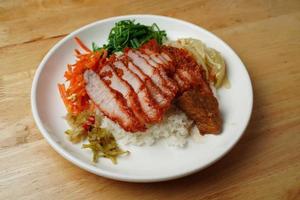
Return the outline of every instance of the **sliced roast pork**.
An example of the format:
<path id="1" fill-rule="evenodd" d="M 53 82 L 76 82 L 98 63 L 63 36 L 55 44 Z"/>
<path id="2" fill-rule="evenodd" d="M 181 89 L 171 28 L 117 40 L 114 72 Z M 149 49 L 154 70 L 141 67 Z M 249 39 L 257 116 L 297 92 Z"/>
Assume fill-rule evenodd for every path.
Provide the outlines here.
<path id="1" fill-rule="evenodd" d="M 162 119 L 162 115 L 163 115 L 159 106 L 152 97 L 145 84 L 139 77 L 126 66 L 125 66 L 123 62 L 119 60 L 114 62 L 113 65 L 116 70 L 119 71 L 118 76 L 128 83 L 133 89 L 134 91 L 137 95 L 137 97 L 142 109 L 146 115 L 147 117 L 146 119 L 148 123 L 158 122 Z"/>
<path id="2" fill-rule="evenodd" d="M 201 133 L 218 133 L 221 129 L 222 121 L 217 100 L 213 94 L 206 78 L 204 70 L 186 50 L 169 46 L 160 46 L 156 43 L 152 41 L 145 45 L 139 49 L 127 49 L 122 57 L 114 55 L 104 63 L 100 64 L 99 69 L 99 74 L 90 70 L 85 71 L 84 77 L 86 84 L 86 90 L 89 96 L 103 114 L 120 125 L 124 130 L 132 132 L 145 131 L 147 124 L 156 123 L 161 121 L 165 112 L 170 106 L 172 101 L 175 101 L 178 107 L 184 111 L 197 125 Z"/>
<path id="3" fill-rule="evenodd" d="M 128 106 L 133 112 L 135 116 L 139 119 L 141 123 L 145 125 L 145 124 L 148 120 L 147 116 L 145 114 L 142 109 L 139 101 L 137 95 L 129 84 L 118 76 L 114 70 L 110 65 L 104 65 L 100 70 L 99 74 L 101 78 L 107 82 L 110 87 L 116 91 L 120 92 L 126 101 Z"/>
<path id="4" fill-rule="evenodd" d="M 89 96 L 103 114 L 112 120 L 116 122 L 127 131 L 134 132 L 146 130 L 145 129 L 144 125 L 140 123 L 140 122 L 133 113 L 132 111 L 127 105 L 126 101 L 122 95 L 109 87 L 100 77 L 97 73 L 96 73 L 91 70 L 86 70 L 84 74 L 84 78 L 86 83 L 86 90 Z"/>

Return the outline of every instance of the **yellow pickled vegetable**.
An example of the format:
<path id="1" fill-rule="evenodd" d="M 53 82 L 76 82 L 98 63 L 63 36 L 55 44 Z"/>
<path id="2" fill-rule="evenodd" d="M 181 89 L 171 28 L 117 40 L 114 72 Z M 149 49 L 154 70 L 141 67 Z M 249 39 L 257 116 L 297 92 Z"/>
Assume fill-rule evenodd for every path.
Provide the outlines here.
<path id="1" fill-rule="evenodd" d="M 76 143 L 83 141 L 87 138 L 89 143 L 83 144 L 83 148 L 88 148 L 92 150 L 93 154 L 93 162 L 97 162 L 99 157 L 105 157 L 111 159 L 113 163 L 116 163 L 117 157 L 123 154 L 129 153 L 128 151 L 124 151 L 119 148 L 117 143 L 112 133 L 100 127 L 101 120 L 100 116 L 90 111 L 84 111 L 76 115 L 68 113 L 66 119 L 71 128 L 64 132 L 68 135 L 71 142 Z"/>

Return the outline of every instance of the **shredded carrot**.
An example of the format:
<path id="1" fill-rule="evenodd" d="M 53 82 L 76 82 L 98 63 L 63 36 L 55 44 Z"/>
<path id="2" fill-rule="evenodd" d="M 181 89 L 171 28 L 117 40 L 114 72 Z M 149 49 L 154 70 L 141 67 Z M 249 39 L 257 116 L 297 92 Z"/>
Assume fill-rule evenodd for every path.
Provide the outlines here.
<path id="1" fill-rule="evenodd" d="M 83 44 L 81 40 L 77 37 L 75 37 L 75 39 L 79 46 L 83 49 L 88 52 L 92 52 L 87 46 Z"/>
<path id="2" fill-rule="evenodd" d="M 74 50 L 76 55 L 79 56 L 77 55 L 81 55 L 81 52 L 77 49 Z"/>
<path id="3" fill-rule="evenodd" d="M 94 111 L 96 107 L 96 105 L 91 101 L 89 109 L 90 111 Z"/>
<path id="4" fill-rule="evenodd" d="M 64 103 L 67 108 L 69 107 L 69 101 L 68 101 L 66 92 L 65 85 L 63 84 L 58 84 L 59 91 Z"/>
<path id="5" fill-rule="evenodd" d="M 75 39 L 79 46 L 88 53 L 82 54 L 79 50 L 75 49 L 75 54 L 77 59 L 75 64 L 71 64 L 67 65 L 67 69 L 65 72 L 64 76 L 68 83 L 67 85 L 63 84 L 58 84 L 58 88 L 62 99 L 68 111 L 74 115 L 76 115 L 85 110 L 90 109 L 94 109 L 95 106 L 90 99 L 85 89 L 85 84 L 83 76 L 85 70 L 89 69 L 93 70 L 97 72 L 99 70 L 99 66 L 103 64 L 107 58 L 107 50 L 102 50 L 97 52 L 93 52 L 84 45 L 79 38 L 75 37 Z"/>
<path id="6" fill-rule="evenodd" d="M 107 58 L 108 52 L 107 50 L 102 50 L 104 51 L 102 55 L 103 58 Z"/>

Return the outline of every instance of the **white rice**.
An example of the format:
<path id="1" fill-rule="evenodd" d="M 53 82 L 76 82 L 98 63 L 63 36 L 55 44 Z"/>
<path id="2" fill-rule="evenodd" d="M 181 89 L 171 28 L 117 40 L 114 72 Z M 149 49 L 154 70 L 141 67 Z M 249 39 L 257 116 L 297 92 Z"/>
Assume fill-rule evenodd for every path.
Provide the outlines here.
<path id="1" fill-rule="evenodd" d="M 139 146 L 148 145 L 153 145 L 157 141 L 161 139 L 165 139 L 169 146 L 183 147 L 186 145 L 188 136 L 193 123 L 193 121 L 187 118 L 186 114 L 175 107 L 172 107 L 165 115 L 163 119 L 160 123 L 153 125 L 144 132 L 140 132 L 134 133 L 127 132 L 123 129 L 117 124 L 112 121 L 108 118 L 104 117 L 101 124 L 101 127 L 111 131 L 114 136 L 119 143 L 124 144 L 131 144 Z"/>

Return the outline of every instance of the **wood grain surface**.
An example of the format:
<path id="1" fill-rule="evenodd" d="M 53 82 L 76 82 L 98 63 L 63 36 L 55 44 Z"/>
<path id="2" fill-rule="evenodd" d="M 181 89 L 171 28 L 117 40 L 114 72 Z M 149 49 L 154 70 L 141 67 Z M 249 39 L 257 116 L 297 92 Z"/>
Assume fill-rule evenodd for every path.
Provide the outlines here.
<path id="1" fill-rule="evenodd" d="M 140 1 L 114 1 L 52 0 L 46 1 L 0 0 L 0 199 L 152 199 L 273 199 L 300 199 L 300 1 L 270 0 L 266 1 L 260 0 L 222 0 L 200 1 L 190 0 L 166 1 L 162 0 Z M 33 120 L 30 107 L 30 89 L 35 70 L 45 54 L 55 43 L 74 30 L 86 24 L 111 16 L 140 13 L 157 14 L 179 18 L 199 25 L 213 32 L 229 44 L 240 56 L 246 65 L 252 79 L 254 90 L 254 108 L 252 118 L 245 134 L 238 144 L 222 159 L 209 168 L 187 177 L 172 181 L 147 184 L 126 183 L 106 179 L 84 171 L 65 160 L 52 149 L 42 137 Z"/>

